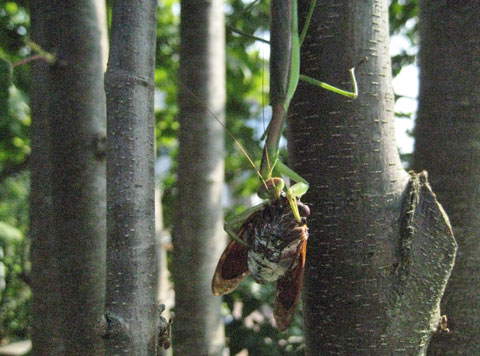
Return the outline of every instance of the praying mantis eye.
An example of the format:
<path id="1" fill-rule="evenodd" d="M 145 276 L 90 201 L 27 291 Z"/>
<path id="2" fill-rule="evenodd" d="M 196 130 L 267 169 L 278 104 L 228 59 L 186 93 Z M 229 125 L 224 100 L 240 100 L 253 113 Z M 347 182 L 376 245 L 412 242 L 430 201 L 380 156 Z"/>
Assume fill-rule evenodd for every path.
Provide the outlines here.
<path id="1" fill-rule="evenodd" d="M 310 210 L 309 206 L 300 202 L 298 202 L 298 206 L 299 212 L 301 217 L 308 217 L 310 214 Z"/>

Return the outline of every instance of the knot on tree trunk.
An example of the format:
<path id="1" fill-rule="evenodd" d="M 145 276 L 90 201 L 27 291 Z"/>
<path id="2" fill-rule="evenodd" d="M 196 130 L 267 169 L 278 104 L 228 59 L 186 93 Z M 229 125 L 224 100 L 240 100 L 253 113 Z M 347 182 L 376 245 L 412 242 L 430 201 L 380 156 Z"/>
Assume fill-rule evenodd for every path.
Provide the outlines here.
<path id="1" fill-rule="evenodd" d="M 400 236 L 399 249 L 396 262 L 392 272 L 393 279 L 391 299 L 392 304 L 389 313 L 392 319 L 387 331 L 388 339 L 397 344 L 406 350 L 416 350 L 425 349 L 433 333 L 437 330 L 440 317 L 440 301 L 450 274 L 453 267 L 457 246 L 448 217 L 439 203 L 428 182 L 428 174 L 424 171 L 420 173 L 410 172 L 410 179 L 405 189 L 400 218 Z"/>
<path id="2" fill-rule="evenodd" d="M 98 327 L 98 332 L 101 337 L 105 339 L 124 337 L 128 337 L 128 328 L 123 319 L 120 317 L 109 311 L 106 311 L 102 317 Z"/>

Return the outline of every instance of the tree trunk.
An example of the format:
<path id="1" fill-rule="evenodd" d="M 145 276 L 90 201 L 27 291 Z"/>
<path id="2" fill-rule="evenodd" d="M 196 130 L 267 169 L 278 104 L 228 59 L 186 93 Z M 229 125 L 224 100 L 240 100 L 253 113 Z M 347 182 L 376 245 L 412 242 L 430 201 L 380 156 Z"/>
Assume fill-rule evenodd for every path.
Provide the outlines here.
<path id="1" fill-rule="evenodd" d="M 182 0 L 181 24 L 180 75 L 181 85 L 179 95 L 180 121 L 178 167 L 178 191 L 176 216 L 173 232 L 174 256 L 173 272 L 176 296 L 175 307 L 175 321 L 173 325 L 173 339 L 175 355 L 223 355 L 224 333 L 220 312 L 221 299 L 212 295 L 211 288 L 211 281 L 217 261 L 225 245 L 225 235 L 223 231 L 222 196 L 224 169 L 224 128 L 212 118 L 209 110 L 215 114 L 220 120 L 224 122 L 225 90 L 225 71 L 223 1 L 219 0 L 200 1 L 196 0 Z"/>
<path id="2" fill-rule="evenodd" d="M 35 63 L 34 70 L 32 109 L 31 208 L 33 317 L 32 335 L 34 355 L 98 355 L 103 353 L 103 342 L 95 331 L 96 324 L 102 313 L 105 287 L 105 164 L 104 160 L 105 120 L 105 109 L 99 21 L 94 0 L 70 1 L 59 2 L 39 1 L 31 2 L 32 29 L 33 39 L 44 49 L 56 55 L 56 64 Z"/>
<path id="3" fill-rule="evenodd" d="M 104 318 L 102 323 L 107 355 L 156 356 L 159 320 L 156 305 L 156 294 L 157 290 L 154 213 L 154 132 L 153 93 L 157 2 L 153 0 L 137 2 L 117 0 L 113 7 L 110 54 L 105 81 L 107 97 L 107 123 L 108 127 L 107 158 L 107 287 Z"/>
<path id="4" fill-rule="evenodd" d="M 441 303 L 442 313 L 447 314 L 450 333 L 435 335 L 429 348 L 428 355 L 480 355 L 478 339 L 480 332 L 480 296 L 478 292 L 480 285 L 480 240 L 478 236 L 480 229 L 480 67 L 480 3 L 472 1 L 466 2 L 452 2 L 420 1 L 420 90 L 414 161 L 415 168 L 428 170 L 432 178 L 432 184 L 450 217 L 459 246 L 455 267 Z"/>
<path id="5" fill-rule="evenodd" d="M 289 151 L 294 170 L 310 182 L 311 188 L 303 200 L 311 204 L 312 214 L 309 220 L 310 235 L 307 251 L 307 261 L 303 296 L 307 355 L 424 355 L 429 340 L 439 321 L 439 302 L 452 267 L 456 248 L 448 221 L 430 189 L 425 174 L 407 174 L 402 168 L 395 143 L 393 123 L 393 96 L 391 86 L 391 70 L 388 46 L 388 5 L 386 0 L 369 0 L 358 2 L 342 1 L 333 3 L 321 1 L 317 7 L 301 53 L 302 73 L 343 88 L 351 87 L 347 71 L 365 58 L 369 59 L 356 70 L 360 93 L 357 100 L 351 100 L 304 83 L 300 84 L 293 103 L 289 123 Z M 300 19 L 304 19 L 310 0 L 299 1 Z"/>

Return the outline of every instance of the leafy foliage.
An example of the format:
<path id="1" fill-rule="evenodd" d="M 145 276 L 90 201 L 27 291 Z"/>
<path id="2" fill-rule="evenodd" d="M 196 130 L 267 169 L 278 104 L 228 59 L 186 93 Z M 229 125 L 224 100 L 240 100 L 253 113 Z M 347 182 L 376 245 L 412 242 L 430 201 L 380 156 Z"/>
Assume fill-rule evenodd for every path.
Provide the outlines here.
<path id="1" fill-rule="evenodd" d="M 29 14 L 20 2 L 5 2 L 0 5 L 0 193 L 0 339 L 14 337 L 26 337 L 31 315 L 31 293 L 27 283 L 29 268 L 28 254 L 29 242 L 25 237 L 28 230 L 28 194 L 29 178 L 24 163 L 30 152 L 30 141 L 29 137 L 30 115 L 27 98 L 30 86 L 30 72 L 28 66 L 16 67 L 14 71 L 11 65 L 31 54 L 25 42 L 29 27 Z"/>
<path id="2" fill-rule="evenodd" d="M 29 54 L 28 46 L 24 46 L 29 24 L 29 16 L 25 9 L 13 2 L 5 2 L 0 8 L 0 134 L 0 170 L 15 171 L 16 166 L 20 165 L 26 158 L 30 151 L 30 146 L 28 130 L 30 123 L 30 118 L 25 89 L 29 87 L 29 70 L 19 66 L 13 72 L 11 63 L 15 63 Z"/>
<path id="3" fill-rule="evenodd" d="M 30 266 L 28 259 L 29 242 L 25 237 L 28 230 L 28 194 L 29 178 L 27 172 L 17 176 L 8 178 L 0 186 L 0 339 L 7 337 L 26 337 L 31 317 L 31 308 L 30 304 L 31 294 L 28 284 L 28 277 Z"/>
<path id="4" fill-rule="evenodd" d="M 400 35 L 406 39 L 409 43 L 409 48 L 414 48 L 417 42 L 418 24 L 418 0 L 391 0 L 389 11 L 390 19 L 390 35 Z M 413 52 L 403 49 L 400 53 L 392 57 L 392 69 L 394 78 L 398 74 L 403 67 L 414 62 L 416 57 L 416 51 Z"/>

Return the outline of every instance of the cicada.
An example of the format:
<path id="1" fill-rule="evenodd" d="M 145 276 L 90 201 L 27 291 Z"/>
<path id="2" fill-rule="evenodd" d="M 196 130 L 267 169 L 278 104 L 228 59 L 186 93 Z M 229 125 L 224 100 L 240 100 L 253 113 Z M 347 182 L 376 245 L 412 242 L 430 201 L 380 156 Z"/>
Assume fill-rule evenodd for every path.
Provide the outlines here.
<path id="1" fill-rule="evenodd" d="M 280 178 L 270 178 L 266 183 L 267 194 L 272 193 L 276 195 L 274 199 L 269 199 L 251 211 L 247 211 L 248 215 L 241 225 L 238 231 L 223 253 L 219 261 L 213 278 L 212 287 L 213 294 L 219 296 L 233 291 L 246 276 L 251 274 L 257 283 L 262 284 L 276 282 L 276 292 L 274 310 L 274 315 L 278 330 L 282 331 L 288 328 L 290 324 L 299 300 L 302 285 L 308 235 L 307 218 L 310 213 L 309 207 L 295 199 L 296 209 L 292 209 L 291 191 L 286 192 L 277 188 L 284 183 Z M 231 234 L 228 223 L 225 230 Z"/>

